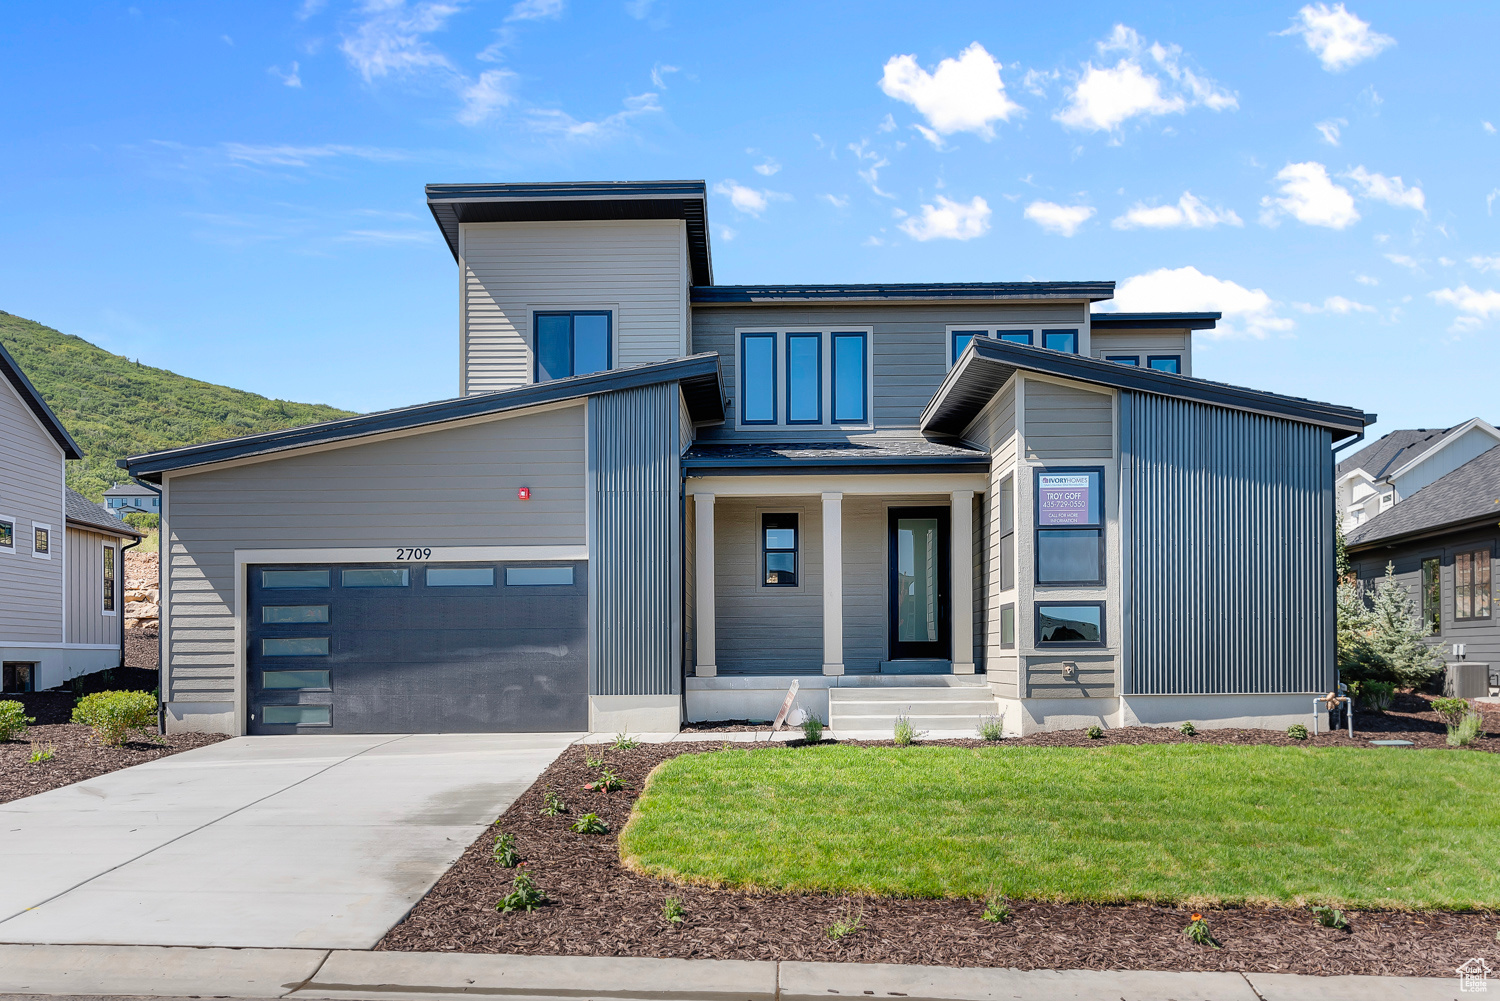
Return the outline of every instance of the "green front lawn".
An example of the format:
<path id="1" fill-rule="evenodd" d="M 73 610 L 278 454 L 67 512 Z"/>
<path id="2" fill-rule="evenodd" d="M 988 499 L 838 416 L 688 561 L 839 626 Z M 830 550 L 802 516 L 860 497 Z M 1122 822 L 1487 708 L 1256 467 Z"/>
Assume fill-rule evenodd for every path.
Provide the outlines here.
<path id="1" fill-rule="evenodd" d="M 641 871 L 680 881 L 763 889 L 865 892 L 933 897 L 978 897 L 994 884 L 1015 898 L 1106 902 L 1134 900 L 1189 903 L 1322 903 L 1362 907 L 1500 907 L 1500 756 L 1482 753 L 1203 744 L 1063 748 L 998 746 L 991 748 L 825 746 L 681 755 L 654 772 L 620 841 L 626 862 Z"/>

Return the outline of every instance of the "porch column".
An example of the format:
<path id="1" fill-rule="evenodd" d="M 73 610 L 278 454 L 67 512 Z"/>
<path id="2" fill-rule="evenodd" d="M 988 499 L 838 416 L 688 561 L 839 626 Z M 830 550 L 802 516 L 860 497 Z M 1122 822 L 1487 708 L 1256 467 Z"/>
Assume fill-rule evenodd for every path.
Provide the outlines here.
<path id="1" fill-rule="evenodd" d="M 842 492 L 824 492 L 822 498 L 823 580 L 823 655 L 822 674 L 832 676 L 844 674 L 843 645 L 842 526 Z"/>
<path id="2" fill-rule="evenodd" d="M 954 674 L 975 674 L 976 668 L 973 659 L 973 576 L 974 564 L 972 530 L 972 505 L 974 493 L 971 489 L 951 492 L 951 552 L 950 559 L 951 575 L 952 670 Z"/>
<path id="3" fill-rule="evenodd" d="M 712 677 L 716 675 L 715 564 L 714 494 L 693 494 L 695 519 L 695 601 L 696 675 L 700 677 Z"/>

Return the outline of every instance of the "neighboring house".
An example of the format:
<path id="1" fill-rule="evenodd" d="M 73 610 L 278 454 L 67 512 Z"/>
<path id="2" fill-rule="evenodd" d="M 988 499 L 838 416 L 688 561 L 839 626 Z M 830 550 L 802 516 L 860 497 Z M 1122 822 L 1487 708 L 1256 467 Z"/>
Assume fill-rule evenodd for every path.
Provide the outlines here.
<path id="1" fill-rule="evenodd" d="M 1341 515 L 1344 531 L 1349 532 L 1500 443 L 1500 431 L 1481 419 L 1475 418 L 1446 429 L 1417 429 L 1392 431 L 1339 463 L 1336 472 L 1337 508 Z"/>
<path id="2" fill-rule="evenodd" d="M 120 665 L 122 646 L 123 568 L 122 549 L 139 540 L 140 534 L 65 485 L 65 463 L 82 453 L 9 354 L 0 346 L 0 666 L 0 690 L 7 692 L 40 690 L 53 687 L 74 676 Z"/>
<path id="3" fill-rule="evenodd" d="M 137 513 L 160 515 L 160 497 L 155 493 L 137 484 L 129 483 L 124 484 L 118 483 L 113 485 L 104 492 L 104 505 L 115 517 L 123 519 L 126 514 Z"/>
<path id="4" fill-rule="evenodd" d="M 1408 587 L 1434 642 L 1443 645 L 1448 660 L 1454 660 L 1450 644 L 1464 644 L 1466 660 L 1500 666 L 1500 625 L 1494 610 L 1495 559 L 1500 553 L 1500 448 L 1490 448 L 1351 531 L 1345 539 L 1354 571 L 1369 593 L 1384 575 L 1388 564 L 1393 565 L 1396 579 Z"/>
<path id="5" fill-rule="evenodd" d="M 675 731 L 683 719 L 771 718 L 795 678 L 803 706 L 856 730 L 909 705 L 923 727 L 1002 710 L 1010 733 L 1093 724 L 1285 725 L 1308 717 L 1312 695 L 1333 688 L 1333 443 L 1360 434 L 1374 418 L 1356 410 L 1191 378 L 1191 331 L 1212 326 L 1218 315 L 1091 313 L 1113 294 L 1113 282 L 727 286 L 713 284 L 703 182 L 431 185 L 428 203 L 459 268 L 459 398 L 305 427 L 131 457 L 121 466 L 163 489 L 163 685 L 169 728 L 242 733 L 540 730 Z"/>

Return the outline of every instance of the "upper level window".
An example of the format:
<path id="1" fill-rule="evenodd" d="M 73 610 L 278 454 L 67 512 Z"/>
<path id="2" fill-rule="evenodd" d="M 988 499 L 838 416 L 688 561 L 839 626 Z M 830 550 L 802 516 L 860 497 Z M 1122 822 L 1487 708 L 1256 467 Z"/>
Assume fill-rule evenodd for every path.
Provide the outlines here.
<path id="1" fill-rule="evenodd" d="M 39 558 L 50 559 L 50 535 L 51 529 L 49 525 L 33 523 L 33 556 Z"/>
<path id="2" fill-rule="evenodd" d="M 776 392 L 777 376 L 777 335 L 773 333 L 747 333 L 742 335 L 740 357 L 740 415 L 742 424 L 777 424 Z"/>
<path id="3" fill-rule="evenodd" d="M 575 311 L 571 312 L 539 312 L 534 314 L 535 332 L 535 381 L 541 382 L 607 370 L 611 367 L 611 314 L 607 311 Z"/>
<path id="4" fill-rule="evenodd" d="M 1147 358 L 1148 367 L 1154 370 L 1174 374 L 1181 374 L 1181 355 L 1152 355 Z"/>
<path id="5" fill-rule="evenodd" d="M 834 423 L 868 423 L 869 363 L 868 355 L 869 337 L 863 332 L 846 332 L 832 334 L 832 418 Z"/>
<path id="6" fill-rule="evenodd" d="M 11 553 L 15 552 L 15 520 L 8 516 L 0 515 L 0 551 Z"/>
<path id="7" fill-rule="evenodd" d="M 795 513 L 762 515 L 762 587 L 796 587 L 798 580 L 797 556 L 798 552 L 798 517 Z"/>
<path id="8" fill-rule="evenodd" d="M 1139 356 L 1133 355 L 1106 355 L 1104 360 L 1115 363 L 1138 367 L 1140 364 L 1140 360 Z"/>
<path id="9" fill-rule="evenodd" d="M 1042 333 L 1042 346 L 1048 349 L 1069 353 L 1077 354 L 1079 349 L 1077 330 L 1045 329 Z"/>
<path id="10" fill-rule="evenodd" d="M 949 363 L 951 368 L 975 336 L 986 336 L 987 331 L 980 329 L 963 330 L 953 329 L 950 333 L 950 354 Z"/>
<path id="11" fill-rule="evenodd" d="M 817 332 L 799 332 L 786 334 L 786 411 L 788 424 L 822 424 L 822 334 Z"/>
<path id="12" fill-rule="evenodd" d="M 1454 571 L 1455 620 L 1487 619 L 1491 617 L 1491 552 L 1487 549 L 1460 553 L 1455 556 Z"/>
<path id="13" fill-rule="evenodd" d="M 783 331 L 743 331 L 738 335 L 738 402 L 740 426 L 824 426 L 868 423 L 870 382 L 869 335 L 867 331 L 826 331 L 795 329 Z"/>
<path id="14" fill-rule="evenodd" d="M 1078 327 L 1031 327 L 1013 324 L 981 326 L 972 324 L 947 327 L 948 343 L 948 363 L 950 368 L 954 364 L 975 337 L 986 336 L 1009 343 L 1031 346 L 1038 346 L 1071 353 L 1079 353 L 1081 333 Z"/>
<path id="15" fill-rule="evenodd" d="M 1035 492 L 1035 583 L 1039 585 L 1098 585 L 1104 583 L 1104 528 L 1102 510 L 1102 469 L 1041 469 L 1036 471 Z"/>

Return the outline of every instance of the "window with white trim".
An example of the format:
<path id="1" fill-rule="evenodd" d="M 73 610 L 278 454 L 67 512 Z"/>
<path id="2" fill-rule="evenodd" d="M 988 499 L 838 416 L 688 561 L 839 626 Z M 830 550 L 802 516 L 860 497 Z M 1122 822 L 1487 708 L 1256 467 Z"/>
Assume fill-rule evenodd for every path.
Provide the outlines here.
<path id="1" fill-rule="evenodd" d="M 821 328 L 794 327 L 779 329 L 744 328 L 736 331 L 736 410 L 739 427 L 766 427 L 809 428 L 869 425 L 872 405 L 871 362 L 872 332 L 867 328 Z"/>
<path id="2" fill-rule="evenodd" d="M 51 559 L 51 552 L 52 530 L 50 525 L 32 522 L 33 536 L 33 557 L 43 559 Z"/>
<path id="3" fill-rule="evenodd" d="M 114 545 L 106 543 L 102 549 L 102 613 L 108 615 L 116 615 L 117 584 L 116 579 L 116 550 Z"/>
<path id="4" fill-rule="evenodd" d="M 16 526 L 15 519 L 8 515 L 0 515 L 0 553 L 14 554 L 16 550 L 15 536 Z"/>

